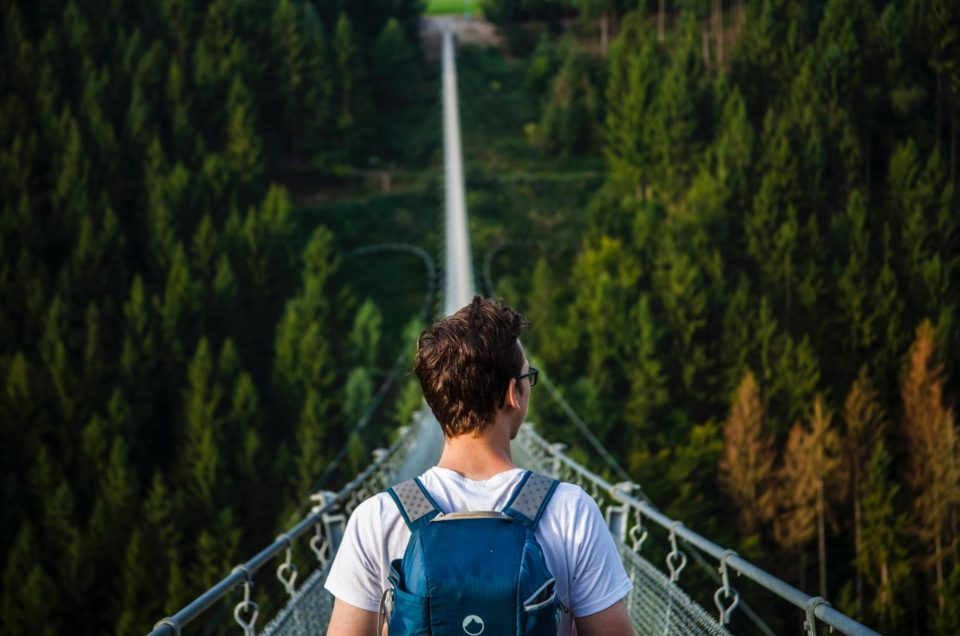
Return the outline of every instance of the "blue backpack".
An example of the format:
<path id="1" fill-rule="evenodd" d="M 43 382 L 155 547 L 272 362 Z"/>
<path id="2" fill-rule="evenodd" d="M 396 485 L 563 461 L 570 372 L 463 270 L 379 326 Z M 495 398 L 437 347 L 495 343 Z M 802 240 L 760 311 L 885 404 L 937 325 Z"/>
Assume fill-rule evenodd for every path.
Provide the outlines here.
<path id="1" fill-rule="evenodd" d="M 393 588 L 386 591 L 381 606 L 381 621 L 388 614 L 389 636 L 508 636 L 556 636 L 558 621 L 558 606 L 554 578 L 549 571 L 534 531 L 559 481 L 528 471 L 513 492 L 502 512 L 478 511 L 443 513 L 418 479 L 411 479 L 388 489 L 412 534 L 403 558 L 392 561 L 389 578 Z"/>

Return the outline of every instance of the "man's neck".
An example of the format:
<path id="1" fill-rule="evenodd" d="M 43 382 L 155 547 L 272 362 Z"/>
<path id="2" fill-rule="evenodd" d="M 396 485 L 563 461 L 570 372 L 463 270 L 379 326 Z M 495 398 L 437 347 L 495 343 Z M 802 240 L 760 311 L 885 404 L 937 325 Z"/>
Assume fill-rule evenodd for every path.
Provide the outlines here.
<path id="1" fill-rule="evenodd" d="M 517 467 L 511 459 L 509 433 L 506 433 L 494 424 L 475 436 L 471 433 L 452 438 L 445 437 L 443 450 L 437 466 L 454 471 L 469 479 L 479 481 L 488 479 L 497 474 Z"/>

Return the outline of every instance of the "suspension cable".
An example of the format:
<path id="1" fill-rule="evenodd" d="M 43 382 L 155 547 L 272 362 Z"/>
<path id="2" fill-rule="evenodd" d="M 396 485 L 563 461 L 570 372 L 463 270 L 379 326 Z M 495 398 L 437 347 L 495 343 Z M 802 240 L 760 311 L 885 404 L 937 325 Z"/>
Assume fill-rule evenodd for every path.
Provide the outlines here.
<path id="1" fill-rule="evenodd" d="M 405 342 L 400 354 L 396 358 L 389 372 L 368 404 L 360 418 L 352 429 L 347 439 L 334 457 L 327 465 L 324 471 L 312 486 L 310 492 L 317 492 L 324 486 L 340 465 L 346 456 L 353 441 L 367 426 L 374 413 L 380 405 L 392 387 L 408 355 L 409 344 Z M 403 252 L 412 254 L 421 259 L 427 269 L 427 280 L 423 301 L 417 316 L 418 323 L 422 324 L 426 319 L 433 304 L 436 288 L 436 279 L 437 271 L 433 260 L 427 252 L 418 246 L 404 243 L 382 243 L 352 249 L 344 252 L 343 259 L 360 257 L 383 252 Z M 300 506 L 295 514 L 300 517 L 310 505 L 309 501 Z"/>

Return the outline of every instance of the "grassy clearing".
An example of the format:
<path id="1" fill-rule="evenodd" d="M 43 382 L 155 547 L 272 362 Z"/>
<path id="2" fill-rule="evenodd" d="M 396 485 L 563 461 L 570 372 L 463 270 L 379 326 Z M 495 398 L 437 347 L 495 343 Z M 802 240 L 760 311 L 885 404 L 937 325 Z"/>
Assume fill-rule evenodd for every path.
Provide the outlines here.
<path id="1" fill-rule="evenodd" d="M 601 185 L 604 166 L 602 157 L 596 155 L 562 158 L 547 155 L 527 141 L 525 131 L 527 125 L 538 120 L 541 113 L 536 99 L 526 86 L 528 60 L 505 57 L 499 50 L 465 46 L 458 53 L 458 77 L 466 184 L 475 266 L 478 276 L 485 257 L 494 249 L 491 272 L 498 294 L 515 306 L 522 307 L 529 291 L 528 276 L 538 257 L 545 256 L 559 268 L 566 270 L 575 257 L 574 253 L 587 226 L 589 201 Z M 504 242 L 512 245 L 505 249 L 498 249 Z"/>
<path id="2" fill-rule="evenodd" d="M 482 8 L 480 0 L 428 0 L 425 13 L 432 16 L 445 15 L 462 15 L 468 10 L 470 14 L 475 16 L 482 15 Z"/>

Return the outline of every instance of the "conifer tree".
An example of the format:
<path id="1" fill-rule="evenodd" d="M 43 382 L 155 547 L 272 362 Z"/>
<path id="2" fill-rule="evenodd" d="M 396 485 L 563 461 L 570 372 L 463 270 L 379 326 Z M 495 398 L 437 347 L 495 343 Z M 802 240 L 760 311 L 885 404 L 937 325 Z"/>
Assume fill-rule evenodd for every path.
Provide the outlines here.
<path id="1" fill-rule="evenodd" d="M 303 254 L 303 286 L 301 294 L 287 302 L 284 314 L 277 328 L 276 345 L 276 377 L 281 389 L 292 397 L 295 403 L 300 404 L 308 391 L 319 391 L 325 396 L 324 400 L 332 400 L 334 375 L 330 372 L 326 363 L 333 356 L 333 348 L 329 338 L 330 331 L 337 322 L 339 311 L 335 305 L 338 301 L 333 292 L 332 284 L 339 262 L 333 248 L 333 235 L 321 226 L 316 231 Z"/>
<path id="2" fill-rule="evenodd" d="M 748 371 L 741 382 L 733 401 L 729 416 L 724 427 L 724 449 L 719 464 L 719 481 L 721 489 L 732 499 L 738 510 L 738 525 L 743 536 L 750 536 L 761 530 L 763 525 L 774 517 L 774 491 L 770 488 L 773 475 L 773 447 L 771 438 L 764 428 L 764 408 L 754 375 Z"/>
<path id="3" fill-rule="evenodd" d="M 350 356 L 354 365 L 359 367 L 363 367 L 371 371 L 376 370 L 380 356 L 380 341 L 383 324 L 383 316 L 379 308 L 374 301 L 368 298 L 361 305 L 355 317 L 348 339 Z"/>
<path id="4" fill-rule="evenodd" d="M 204 337 L 199 342 L 189 367 L 188 378 L 189 384 L 184 395 L 185 422 L 183 447 L 181 451 L 182 483 L 190 497 L 190 502 L 202 519 L 210 519 L 202 515 L 212 514 L 217 507 L 218 495 L 222 492 L 218 479 L 223 470 L 217 432 L 218 424 L 217 410 L 222 398 L 222 392 L 215 376 L 209 341 Z"/>
<path id="5" fill-rule="evenodd" d="M 309 495 L 312 487 L 318 477 L 323 473 L 332 454 L 328 451 L 329 447 L 325 442 L 332 437 L 324 432 L 329 430 L 329 420 L 326 414 L 330 409 L 315 390 L 307 394 L 296 430 L 296 447 L 298 451 L 296 459 L 296 473 L 294 477 L 293 492 L 297 500 Z"/>
<path id="6" fill-rule="evenodd" d="M 238 185 L 234 190 L 239 197 L 248 194 L 253 186 L 257 184 L 263 171 L 262 143 L 256 131 L 254 116 L 253 102 L 248 90 L 239 76 L 235 75 L 228 94 L 226 109 L 226 143 L 224 151 L 224 160 L 233 180 Z"/>
<path id="7" fill-rule="evenodd" d="M 400 22 L 395 18 L 390 18 L 372 45 L 373 63 L 373 84 L 377 90 L 376 97 L 378 105 L 382 104 L 395 116 L 404 110 L 405 106 L 409 105 L 414 94 L 412 89 L 415 83 L 417 69 L 415 53 Z"/>
<path id="8" fill-rule="evenodd" d="M 305 120 L 307 113 L 303 111 L 301 101 L 306 85 L 305 69 L 307 52 L 297 13 L 297 4 L 289 0 L 280 0 L 275 6 L 270 25 L 272 64 L 278 80 L 277 92 L 281 106 L 282 129 L 286 144 L 291 146 Z"/>
<path id="9" fill-rule="evenodd" d="M 628 425 L 628 443 L 635 453 L 644 449 L 652 441 L 657 441 L 663 436 L 656 425 L 669 401 L 668 381 L 665 370 L 658 356 L 658 349 L 661 333 L 653 316 L 649 294 L 641 294 L 633 315 L 634 321 L 635 339 L 631 350 L 633 354 L 628 362 L 627 374 L 630 380 L 630 396 L 624 417 Z"/>
<path id="10" fill-rule="evenodd" d="M 800 588 L 806 590 L 806 545 L 817 535 L 817 505 L 818 491 L 812 458 L 815 452 L 813 446 L 814 438 L 804 428 L 801 422 L 797 420 L 791 428 L 783 453 L 784 463 L 778 473 L 778 502 L 780 510 L 774 522 L 774 538 L 777 544 L 791 552 L 796 551 L 799 557 L 798 573 Z"/>
<path id="11" fill-rule="evenodd" d="M 166 106 L 170 115 L 172 134 L 173 148 L 177 156 L 186 156 L 191 152 L 195 137 L 190 114 L 191 103 L 188 97 L 185 74 L 180 62 L 172 57 L 168 70 L 165 91 Z M 178 0 L 170 0 L 174 2 Z"/>
<path id="12" fill-rule="evenodd" d="M 945 406 L 943 396 L 943 365 L 937 358 L 934 328 L 928 320 L 918 326 L 901 382 L 901 390 L 903 409 L 903 429 L 908 457 L 907 482 L 913 492 L 915 531 L 920 542 L 927 547 L 929 556 L 919 559 L 921 567 L 933 569 L 939 613 L 945 611 L 945 570 L 948 557 L 952 556 L 955 529 L 951 525 L 960 504 L 960 469 L 957 452 L 957 428 L 952 411 Z"/>
<path id="13" fill-rule="evenodd" d="M 699 264 L 689 257 L 667 232 L 662 238 L 654 266 L 653 287 L 657 295 L 662 314 L 662 321 L 672 337 L 670 348 L 675 354 L 671 365 L 679 368 L 679 377 L 682 390 L 689 395 L 700 395 L 701 386 L 697 384 L 698 377 L 707 367 L 706 351 L 701 340 L 707 320 L 707 289 L 709 285 Z"/>
<path id="14" fill-rule="evenodd" d="M 58 294 L 51 302 L 47 312 L 44 331 L 40 346 L 40 353 L 47 370 L 58 410 L 57 416 L 69 422 L 73 417 L 76 403 L 73 371 L 69 367 L 69 359 L 66 340 L 69 309 Z"/>
<path id="15" fill-rule="evenodd" d="M 872 589 L 870 610 L 882 631 L 895 634 L 905 611 L 902 596 L 909 584 L 910 570 L 906 547 L 907 515 L 899 510 L 896 502 L 899 486 L 891 481 L 890 468 L 891 458 L 882 440 L 878 440 L 871 453 L 862 489 L 862 543 L 856 561 L 858 575 L 862 574 Z"/>
<path id="16" fill-rule="evenodd" d="M 60 633 L 60 619 L 57 588 L 38 560 L 39 547 L 35 539 L 33 528 L 27 523 L 20 528 L 16 539 L 7 557 L 3 577 L 3 587 L 4 593 L 0 605 L 3 615 L 4 631 L 12 636 L 25 636 L 35 634 L 46 636 L 53 636 Z"/>
<path id="17" fill-rule="evenodd" d="M 610 165 L 610 178 L 639 199 L 645 196 L 647 185 L 652 180 L 653 156 L 649 144 L 650 115 L 662 71 L 663 60 L 638 12 L 631 12 L 623 21 L 621 34 L 613 44 L 608 59 L 606 94 L 606 113 L 604 131 L 604 152 Z"/>
<path id="18" fill-rule="evenodd" d="M 145 601 L 151 595 L 156 594 L 156 590 L 149 586 L 144 568 L 142 539 L 139 527 L 134 527 L 128 543 L 121 568 L 120 583 L 118 591 L 117 612 L 118 617 L 116 629 L 116 634 L 125 634 L 138 632 L 149 628 L 152 617 L 145 611 L 146 607 Z"/>
<path id="19" fill-rule="evenodd" d="M 344 393 L 343 411 L 345 426 L 350 429 L 357 425 L 364 413 L 373 395 L 374 386 L 368 370 L 362 366 L 352 370 L 348 376 Z"/>
<path id="20" fill-rule="evenodd" d="M 146 492 L 142 507 L 142 543 L 143 567 L 152 573 L 155 591 L 144 602 L 144 611 L 151 616 L 170 610 L 170 605 L 174 605 L 174 611 L 186 601 L 183 581 L 180 574 L 182 547 L 181 519 L 176 517 L 181 506 L 182 492 L 174 493 L 168 488 L 162 474 L 157 470 L 152 476 L 149 488 Z"/>
<path id="21" fill-rule="evenodd" d="M 538 129 L 539 143 L 549 151 L 563 156 L 583 152 L 595 143 L 601 108 L 599 93 L 592 76 L 589 56 L 571 39 L 563 42 L 564 55 L 561 66 L 553 81 Z"/>
<path id="22" fill-rule="evenodd" d="M 859 564 L 863 551 L 863 514 L 864 486 L 872 456 L 881 442 L 884 432 L 885 415 L 877 400 L 876 392 L 864 366 L 860 371 L 845 400 L 842 415 L 846 428 L 844 439 L 844 454 L 848 463 L 853 514 L 855 561 Z M 856 578 L 856 600 L 859 611 L 863 614 L 864 594 L 862 572 L 858 568 Z"/>
<path id="23" fill-rule="evenodd" d="M 337 20 L 334 33 L 333 50 L 336 71 L 337 103 L 336 125 L 347 152 L 347 158 L 357 159 L 366 151 L 372 108 L 363 59 L 358 46 L 350 20 L 345 13 L 341 13 Z"/>
<path id="24" fill-rule="evenodd" d="M 182 343 L 185 335 L 192 335 L 191 325 L 200 310 L 200 288 L 191 271 L 183 243 L 177 242 L 174 247 L 166 277 L 166 282 L 162 299 L 159 309 L 159 320 L 162 333 L 173 362 L 179 362 L 183 354 Z"/>
<path id="25" fill-rule="evenodd" d="M 700 147 L 697 110 L 703 103 L 701 83 L 703 79 L 703 62 L 700 52 L 700 42 L 699 28 L 692 14 L 688 12 L 682 17 L 680 50 L 675 54 L 659 86 L 653 107 L 653 121 L 650 130 L 650 143 L 655 160 L 654 169 L 665 195 L 672 198 L 686 187 L 696 167 L 694 162 Z"/>

